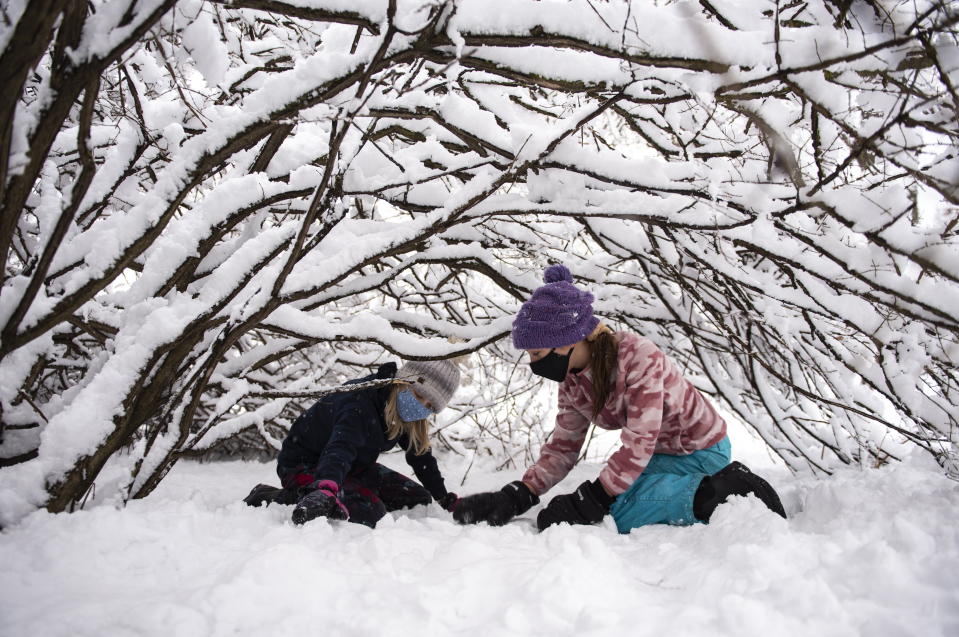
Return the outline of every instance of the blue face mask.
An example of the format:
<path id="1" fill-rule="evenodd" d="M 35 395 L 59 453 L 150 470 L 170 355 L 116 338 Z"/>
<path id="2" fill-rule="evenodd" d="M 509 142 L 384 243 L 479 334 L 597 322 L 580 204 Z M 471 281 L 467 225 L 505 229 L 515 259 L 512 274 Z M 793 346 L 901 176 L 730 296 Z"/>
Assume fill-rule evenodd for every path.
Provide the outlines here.
<path id="1" fill-rule="evenodd" d="M 397 409 L 399 417 L 405 422 L 410 422 L 427 418 L 435 412 L 426 407 L 418 400 L 410 389 L 404 389 L 397 394 Z"/>

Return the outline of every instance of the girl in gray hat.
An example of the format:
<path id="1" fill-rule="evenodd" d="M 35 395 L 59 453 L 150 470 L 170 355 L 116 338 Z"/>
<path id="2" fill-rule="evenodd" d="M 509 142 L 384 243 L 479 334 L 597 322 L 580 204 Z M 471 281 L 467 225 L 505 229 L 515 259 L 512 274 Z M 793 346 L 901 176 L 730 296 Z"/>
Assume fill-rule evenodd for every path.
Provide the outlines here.
<path id="1" fill-rule="evenodd" d="M 445 510 L 452 510 L 457 496 L 447 491 L 428 439 L 428 417 L 446 407 L 459 383 L 460 373 L 453 361 L 410 361 L 398 373 L 396 364 L 391 362 L 380 366 L 376 373 L 350 382 L 359 386 L 356 390 L 336 393 L 323 397 L 299 417 L 292 425 L 279 453 L 277 470 L 283 489 L 258 484 L 245 500 L 251 507 L 271 502 L 295 505 L 292 517 L 294 523 L 301 524 L 318 517 L 347 520 L 372 527 L 389 511 L 428 503 L 434 498 Z M 406 460 L 421 484 L 376 462 L 379 454 L 398 445 L 406 451 Z"/>

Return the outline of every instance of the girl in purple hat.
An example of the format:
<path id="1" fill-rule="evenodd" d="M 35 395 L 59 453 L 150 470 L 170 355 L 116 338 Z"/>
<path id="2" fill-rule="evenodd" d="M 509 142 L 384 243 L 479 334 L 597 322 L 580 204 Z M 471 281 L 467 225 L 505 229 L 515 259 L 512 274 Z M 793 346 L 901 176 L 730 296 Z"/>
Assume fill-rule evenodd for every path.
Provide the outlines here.
<path id="1" fill-rule="evenodd" d="M 532 373 L 560 383 L 557 423 L 550 440 L 542 448 L 540 458 L 517 480 L 498 491 L 463 497 L 456 504 L 453 517 L 460 523 L 486 522 L 500 526 L 538 503 L 539 497 L 565 477 L 575 464 L 590 423 L 602 428 L 621 431 L 622 446 L 614 452 L 596 480 L 583 482 L 573 493 L 554 497 L 536 516 L 539 530 L 558 523 L 594 524 L 611 514 L 621 534 L 643 525 L 662 523 L 682 525 L 708 521 L 716 507 L 732 495 L 754 495 L 782 517 L 786 514 L 774 488 L 739 462 L 730 462 L 730 447 L 724 420 L 674 363 L 652 341 L 630 332 L 613 332 L 592 314 L 592 295 L 575 287 L 567 267 L 557 264 L 545 269 L 545 282 L 521 308 L 512 326 L 513 346 L 528 353 Z"/>

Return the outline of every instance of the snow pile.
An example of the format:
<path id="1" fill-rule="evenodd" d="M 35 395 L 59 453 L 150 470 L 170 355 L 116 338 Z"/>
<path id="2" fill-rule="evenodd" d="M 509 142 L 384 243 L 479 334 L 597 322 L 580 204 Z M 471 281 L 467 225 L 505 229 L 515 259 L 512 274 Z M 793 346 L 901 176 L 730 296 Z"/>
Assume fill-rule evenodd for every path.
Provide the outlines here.
<path id="1" fill-rule="evenodd" d="M 436 504 L 387 516 L 373 532 L 363 526 L 318 520 L 299 528 L 290 524 L 290 507 L 249 508 L 239 501 L 256 482 L 276 482 L 270 464 L 236 462 L 211 464 L 180 463 L 153 496 L 118 511 L 106 505 L 69 515 L 34 514 L 0 534 L 0 634 L 7 636 L 156 635 L 166 637 L 237 635 L 615 635 L 638 634 L 717 635 L 959 635 L 959 532 L 955 524 L 959 486 L 917 462 L 874 470 L 847 470 L 829 479 L 793 478 L 782 468 L 762 467 L 762 472 L 778 487 L 791 517 L 787 522 L 767 512 L 757 500 L 738 499 L 718 510 L 710 526 L 644 528 L 622 537 L 611 526 L 555 527 L 540 535 L 530 524 L 536 509 L 504 528 L 458 526 Z M 462 494 L 499 486 L 517 476 L 473 465 L 462 488 L 457 485 L 468 468 L 465 459 L 442 459 L 449 485 Z M 565 492 L 598 473 L 598 465 L 581 465 L 551 495 Z M 385 463 L 403 471 L 402 456 L 391 455 Z"/>

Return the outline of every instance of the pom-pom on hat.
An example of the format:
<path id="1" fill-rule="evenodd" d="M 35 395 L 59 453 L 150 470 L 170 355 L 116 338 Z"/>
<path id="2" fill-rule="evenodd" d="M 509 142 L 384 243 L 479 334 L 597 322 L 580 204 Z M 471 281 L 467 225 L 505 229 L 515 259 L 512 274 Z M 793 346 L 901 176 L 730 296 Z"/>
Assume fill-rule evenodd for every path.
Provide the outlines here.
<path id="1" fill-rule="evenodd" d="M 460 383 L 460 371 L 456 364 L 449 360 L 438 360 L 436 361 L 409 361 L 396 373 L 396 379 L 401 381 L 408 382 L 430 402 L 437 413 L 446 407 Z"/>
<path id="2" fill-rule="evenodd" d="M 512 326 L 512 340 L 516 349 L 542 349 L 568 346 L 583 340 L 596 328 L 600 321 L 592 312 L 593 295 L 576 287 L 571 274 L 566 265 L 556 264 L 547 267 L 544 273 L 545 284 L 534 291 L 530 299 L 523 304 Z"/>

